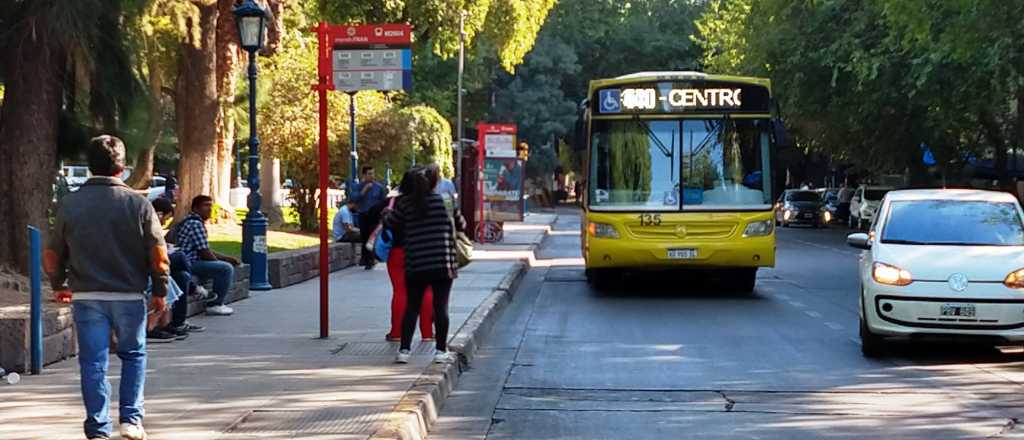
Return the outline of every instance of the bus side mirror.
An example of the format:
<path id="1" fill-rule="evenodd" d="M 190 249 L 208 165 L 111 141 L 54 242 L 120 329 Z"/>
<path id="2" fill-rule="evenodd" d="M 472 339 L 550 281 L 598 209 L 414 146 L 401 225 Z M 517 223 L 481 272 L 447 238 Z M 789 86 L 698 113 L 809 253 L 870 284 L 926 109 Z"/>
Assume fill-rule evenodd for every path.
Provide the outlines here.
<path id="1" fill-rule="evenodd" d="M 792 148 L 794 145 L 792 137 L 786 129 L 781 119 L 779 118 L 772 118 L 772 131 L 776 147 L 784 149 Z"/>
<path id="2" fill-rule="evenodd" d="M 587 141 L 587 108 L 589 104 L 588 100 L 583 100 L 578 107 L 577 117 L 574 128 L 572 146 L 575 151 L 582 151 L 586 149 Z"/>

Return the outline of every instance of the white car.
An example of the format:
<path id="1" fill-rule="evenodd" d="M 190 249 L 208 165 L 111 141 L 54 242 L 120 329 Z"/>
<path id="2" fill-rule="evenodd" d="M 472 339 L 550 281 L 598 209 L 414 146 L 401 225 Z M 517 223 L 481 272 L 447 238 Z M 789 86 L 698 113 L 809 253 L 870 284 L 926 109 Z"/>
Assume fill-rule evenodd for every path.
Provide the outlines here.
<path id="1" fill-rule="evenodd" d="M 882 200 L 886 193 L 895 188 L 889 187 L 860 185 L 856 191 L 850 203 L 849 227 L 852 229 L 863 229 L 873 221 Z"/>
<path id="2" fill-rule="evenodd" d="M 995 344 L 1024 341 L 1024 216 L 1017 200 L 1011 194 L 977 190 L 903 190 L 888 193 L 882 202 L 878 218 L 868 233 L 850 234 L 847 240 L 849 245 L 862 250 L 859 266 L 861 286 L 860 336 L 864 356 L 882 355 L 886 337 L 970 338 L 988 340 Z"/>
<path id="3" fill-rule="evenodd" d="M 153 176 L 152 180 L 150 181 L 150 185 L 147 191 L 147 200 L 152 201 L 161 197 L 165 192 L 166 179 L 162 176 Z"/>

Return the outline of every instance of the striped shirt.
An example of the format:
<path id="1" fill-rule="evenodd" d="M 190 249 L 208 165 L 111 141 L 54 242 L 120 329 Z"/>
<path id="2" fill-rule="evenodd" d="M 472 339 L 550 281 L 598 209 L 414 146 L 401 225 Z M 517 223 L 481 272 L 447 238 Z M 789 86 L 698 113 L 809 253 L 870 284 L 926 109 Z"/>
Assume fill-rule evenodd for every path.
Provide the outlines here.
<path id="1" fill-rule="evenodd" d="M 384 226 L 405 236 L 406 263 L 405 263 L 407 277 L 421 279 L 438 277 L 455 278 L 457 274 L 457 264 L 454 235 L 450 218 L 447 213 L 444 200 L 440 195 L 430 194 L 427 204 L 426 215 L 420 215 L 411 199 L 407 197 L 400 197 L 397 201 L 394 209 L 383 218 Z M 460 231 L 465 228 L 465 221 L 457 210 L 454 215 Z"/>

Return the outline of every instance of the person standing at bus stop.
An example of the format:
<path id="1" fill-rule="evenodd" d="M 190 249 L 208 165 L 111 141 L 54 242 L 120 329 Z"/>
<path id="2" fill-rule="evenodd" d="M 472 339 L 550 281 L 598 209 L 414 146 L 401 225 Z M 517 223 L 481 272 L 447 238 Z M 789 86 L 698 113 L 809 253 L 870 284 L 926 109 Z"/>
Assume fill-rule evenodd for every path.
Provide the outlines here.
<path id="1" fill-rule="evenodd" d="M 404 231 L 392 230 L 392 246 L 386 264 L 388 274 L 392 284 L 393 290 L 391 305 L 391 328 L 385 337 L 387 341 L 400 341 L 402 333 L 403 322 L 408 301 L 408 292 L 406 276 L 406 262 L 405 239 Z M 423 172 L 422 168 L 412 168 L 405 173 L 399 185 L 398 194 L 389 194 L 389 198 L 371 213 L 376 217 L 380 217 L 382 210 L 391 208 L 405 195 L 413 194 L 415 187 L 415 180 L 422 177 Z M 419 327 L 423 340 L 433 340 L 433 312 L 432 307 L 433 295 L 429 286 L 426 291 L 420 308 Z"/>
<path id="2" fill-rule="evenodd" d="M 110 385 L 107 379 L 111 333 L 117 337 L 116 353 L 121 360 L 119 392 L 120 437 L 130 440 L 143 440 L 147 437 L 142 424 L 144 413 L 143 393 L 146 374 L 147 285 L 152 281 L 152 297 L 149 303 L 149 314 L 161 314 L 165 309 L 168 290 L 169 264 L 161 226 L 154 208 L 146 199 L 124 184 L 120 179 L 125 167 L 125 147 L 119 138 L 103 135 L 91 140 L 87 154 L 92 177 L 76 192 L 65 197 L 59 209 L 44 263 L 54 291 L 73 291 L 72 313 L 77 333 L 82 395 L 86 410 L 84 429 L 87 439 L 109 439 L 114 425 L 109 415 Z"/>
<path id="3" fill-rule="evenodd" d="M 374 230 L 379 222 L 379 218 L 370 214 L 371 209 L 386 198 L 387 192 L 383 185 L 376 182 L 374 168 L 370 166 L 363 166 L 361 173 L 361 182 L 353 188 L 350 200 L 358 205 L 357 211 L 360 231 L 364 231 L 361 238 L 361 259 L 360 264 L 367 270 L 372 269 L 376 263 L 371 252 L 365 249 L 366 242 L 371 234 L 369 232 Z"/>
<path id="4" fill-rule="evenodd" d="M 426 173 L 417 173 L 412 180 L 412 191 L 400 198 L 393 209 L 385 210 L 383 217 L 384 226 L 404 235 L 406 255 L 405 266 L 408 300 L 403 320 L 400 349 L 396 355 L 396 363 L 408 363 L 411 356 L 411 341 L 421 306 L 428 287 L 432 290 L 435 345 L 436 349 L 434 359 L 435 364 L 454 361 L 447 349 L 447 340 L 449 327 L 448 302 L 452 286 L 458 270 L 455 242 L 455 230 L 465 230 L 465 221 L 457 209 L 454 213 L 454 218 L 448 214 L 442 197 L 434 192 L 438 181 L 429 179 Z"/>

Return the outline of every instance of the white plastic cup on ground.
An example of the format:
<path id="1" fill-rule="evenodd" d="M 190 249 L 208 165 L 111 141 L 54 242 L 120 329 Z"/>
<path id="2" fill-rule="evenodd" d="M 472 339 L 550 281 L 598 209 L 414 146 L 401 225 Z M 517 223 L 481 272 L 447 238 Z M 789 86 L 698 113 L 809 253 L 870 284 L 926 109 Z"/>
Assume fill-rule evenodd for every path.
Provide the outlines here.
<path id="1" fill-rule="evenodd" d="M 14 385 L 19 383 L 20 381 L 20 376 L 18 373 L 12 372 L 8 374 L 7 374 L 5 378 L 6 382 L 10 385 Z"/>

